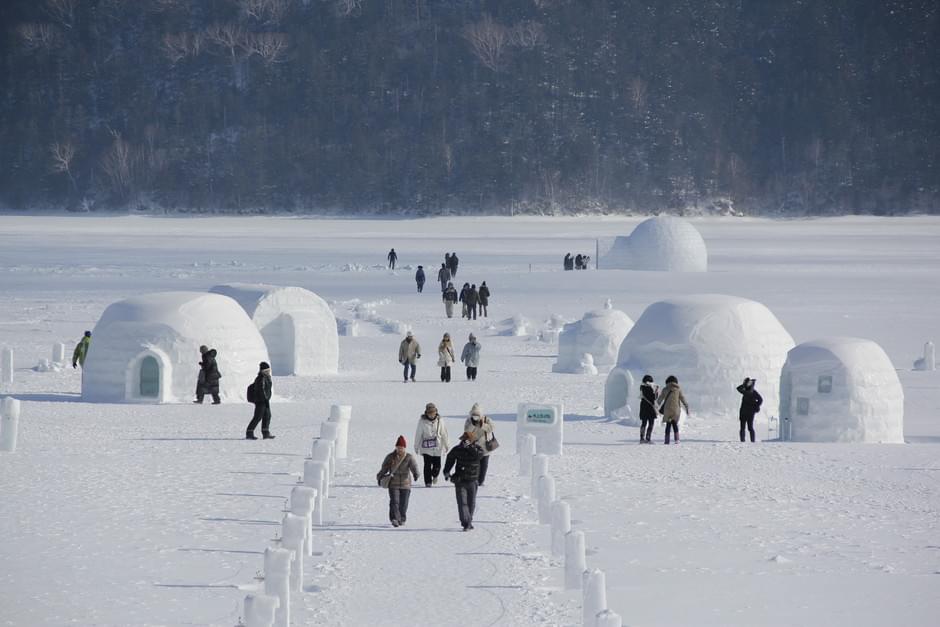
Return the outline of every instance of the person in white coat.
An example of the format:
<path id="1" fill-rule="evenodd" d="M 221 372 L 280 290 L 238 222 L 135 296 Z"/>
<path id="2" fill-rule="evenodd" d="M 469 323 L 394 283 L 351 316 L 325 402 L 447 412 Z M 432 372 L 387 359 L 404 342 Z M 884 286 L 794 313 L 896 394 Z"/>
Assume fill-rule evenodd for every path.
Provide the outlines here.
<path id="1" fill-rule="evenodd" d="M 484 483 L 488 467 L 488 460 L 490 453 L 486 445 L 487 441 L 493 438 L 493 422 L 483 413 L 479 403 L 474 403 L 466 420 L 464 426 L 464 432 L 472 434 L 474 438 L 472 442 L 478 446 L 483 450 L 483 457 L 480 461 L 478 484 L 481 487 Z"/>
<path id="2" fill-rule="evenodd" d="M 479 361 L 481 346 L 476 340 L 475 334 L 470 333 L 469 340 L 462 350 L 461 361 L 466 367 L 466 372 L 467 380 L 475 380 L 477 373 L 477 369 Z"/>
<path id="3" fill-rule="evenodd" d="M 456 361 L 455 357 L 455 353 L 449 333 L 444 333 L 443 337 L 438 347 L 438 353 L 439 357 L 438 364 L 441 368 L 441 382 L 451 382 L 451 366 Z"/>
<path id="4" fill-rule="evenodd" d="M 441 457 L 447 453 L 449 446 L 449 438 L 447 430 L 434 403 L 427 403 L 425 411 L 420 417 L 418 421 L 414 443 L 416 453 L 422 455 L 424 461 L 423 472 L 426 488 L 438 483 L 438 477 L 441 470 Z"/>

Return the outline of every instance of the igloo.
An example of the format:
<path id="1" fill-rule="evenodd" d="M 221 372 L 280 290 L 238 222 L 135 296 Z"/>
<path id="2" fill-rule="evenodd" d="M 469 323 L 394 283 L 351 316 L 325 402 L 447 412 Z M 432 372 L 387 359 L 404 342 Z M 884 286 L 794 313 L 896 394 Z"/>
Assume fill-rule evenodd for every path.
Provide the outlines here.
<path id="1" fill-rule="evenodd" d="M 903 390 L 893 365 L 882 348 L 870 340 L 848 337 L 833 337 L 803 343 L 790 350 L 781 374 L 780 399 L 781 439 L 808 442 L 848 442 L 903 443 Z"/>
<path id="2" fill-rule="evenodd" d="M 647 307 L 620 346 L 616 367 L 608 375 L 605 390 L 605 412 L 607 416 L 634 414 L 639 397 L 639 385 L 644 374 L 650 373 L 661 387 L 669 374 L 677 377 L 694 414 L 718 414 L 737 417 L 741 396 L 735 389 L 746 376 L 757 380 L 757 388 L 764 398 L 763 413 L 776 412 L 781 368 L 795 342 L 774 315 L 761 303 L 733 296 L 706 294 L 678 297 L 657 302 Z"/>
<path id="3" fill-rule="evenodd" d="M 614 309 L 608 299 L 603 309 L 587 312 L 581 320 L 565 325 L 558 339 L 559 352 L 557 361 L 552 367 L 552 372 L 567 373 L 582 373 L 584 369 L 581 364 L 584 354 L 590 355 L 593 359 L 593 365 L 602 371 L 606 371 L 616 364 L 618 350 L 622 342 L 635 323 L 624 312 Z"/>
<path id="4" fill-rule="evenodd" d="M 285 287 L 257 284 L 229 284 L 213 286 L 209 292 L 226 295 L 237 301 L 244 309 L 260 331 L 271 358 L 272 374 L 308 376 L 337 373 L 338 369 L 338 336 L 336 319 L 328 304 L 313 292 L 299 287 Z"/>
<path id="5" fill-rule="evenodd" d="M 598 268 L 603 269 L 620 269 L 654 271 L 693 272 L 706 272 L 708 263 L 707 249 L 703 238 L 696 228 L 686 220 L 671 216 L 657 216 L 641 222 L 630 235 L 617 237 L 609 251 L 599 259 Z"/>
<path id="6" fill-rule="evenodd" d="M 197 292 L 163 292 L 134 297 L 109 305 L 95 326 L 82 377 L 82 399 L 93 402 L 138 402 L 161 403 L 184 402 L 194 399 L 200 359 L 199 345 L 206 345 L 218 351 L 218 365 L 221 373 L 220 394 L 224 400 L 244 400 L 246 386 L 254 379 L 260 362 L 269 360 L 264 342 L 256 327 L 236 301 L 222 295 Z"/>

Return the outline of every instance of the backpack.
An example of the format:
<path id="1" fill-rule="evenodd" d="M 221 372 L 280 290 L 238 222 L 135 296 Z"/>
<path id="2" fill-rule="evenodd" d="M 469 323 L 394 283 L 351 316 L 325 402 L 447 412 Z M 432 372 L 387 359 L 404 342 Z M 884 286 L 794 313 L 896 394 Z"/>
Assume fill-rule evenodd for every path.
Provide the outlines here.
<path id="1" fill-rule="evenodd" d="M 255 382 L 253 382 L 246 388 L 246 394 L 247 402 L 251 403 L 255 403 L 256 399 Z"/>

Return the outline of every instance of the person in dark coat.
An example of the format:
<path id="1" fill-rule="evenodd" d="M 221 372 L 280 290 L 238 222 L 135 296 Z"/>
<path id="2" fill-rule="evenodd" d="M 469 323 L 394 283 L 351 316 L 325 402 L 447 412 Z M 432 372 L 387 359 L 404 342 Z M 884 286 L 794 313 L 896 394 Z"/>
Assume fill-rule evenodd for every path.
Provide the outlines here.
<path id="1" fill-rule="evenodd" d="M 455 252 L 453 252 L 450 257 L 449 266 L 451 273 L 451 277 L 455 278 L 458 267 L 459 261 L 457 256 Z"/>
<path id="2" fill-rule="evenodd" d="M 445 312 L 448 318 L 452 318 L 454 305 L 458 302 L 458 294 L 456 288 L 454 288 L 452 282 L 448 282 L 447 286 L 442 295 L 442 299 L 445 305 Z"/>
<path id="3" fill-rule="evenodd" d="M 573 260 L 569 251 L 564 257 L 563 266 L 565 271 L 573 270 Z"/>
<path id="4" fill-rule="evenodd" d="M 420 293 L 423 291 L 423 287 L 426 280 L 425 273 L 423 269 L 423 266 L 419 265 L 416 273 L 415 278 L 417 286 L 417 292 Z"/>
<path id="5" fill-rule="evenodd" d="M 451 273 L 446 264 L 442 263 L 440 268 L 438 272 L 438 280 L 441 284 L 441 288 L 442 292 L 446 290 L 447 286 L 451 279 Z"/>
<path id="6" fill-rule="evenodd" d="M 755 442 L 755 433 L 753 425 L 755 414 L 760 411 L 763 400 L 762 396 L 755 390 L 755 379 L 745 378 L 742 384 L 736 387 L 738 392 L 742 394 L 742 399 L 739 411 L 740 431 L 740 441 L 745 442 L 745 427 L 748 430 L 751 443 Z"/>
<path id="7" fill-rule="evenodd" d="M 272 394 L 272 382 L 270 365 L 266 362 L 259 362 L 259 372 L 253 384 L 254 388 L 254 412 L 253 417 L 246 430 L 246 439 L 257 440 L 254 431 L 260 421 L 263 439 L 272 439 L 276 437 L 270 433 L 269 429 L 271 418 L 270 401 Z"/>
<path id="8" fill-rule="evenodd" d="M 397 254 L 393 247 L 387 255 L 388 262 L 388 266 L 390 269 L 394 269 L 398 258 Z"/>
<path id="9" fill-rule="evenodd" d="M 640 389 L 641 397 L 639 414 L 641 419 L 640 438 L 640 443 L 651 443 L 651 433 L 657 418 L 656 400 L 659 393 L 659 387 L 654 384 L 654 380 L 651 375 L 647 374 L 643 377 Z"/>
<path id="10" fill-rule="evenodd" d="M 487 310 L 490 293 L 489 289 L 485 281 L 483 281 L 478 291 L 480 311 L 483 317 L 487 317 Z"/>
<path id="11" fill-rule="evenodd" d="M 203 360 L 199 362 L 200 369 L 197 381 L 196 399 L 193 403 L 202 404 L 206 394 L 210 394 L 213 400 L 213 404 L 220 404 L 219 389 L 220 388 L 219 381 L 221 377 L 216 361 L 217 351 L 202 344 L 199 348 Z"/>
<path id="12" fill-rule="evenodd" d="M 474 283 L 469 288 L 465 297 L 465 303 L 468 310 L 466 318 L 476 320 L 477 318 L 477 307 L 479 300 L 479 293 Z"/>
<path id="13" fill-rule="evenodd" d="M 577 254 L 575 258 L 575 269 L 577 270 L 581 270 L 583 266 L 583 258 L 581 254 Z"/>
<path id="14" fill-rule="evenodd" d="M 397 527 L 405 524 L 407 517 L 407 511 L 410 498 L 412 479 L 417 480 L 419 475 L 416 459 L 407 450 L 407 444 L 403 435 L 399 435 L 395 445 L 395 449 L 385 457 L 376 478 L 380 486 L 383 477 L 390 476 L 390 480 L 388 484 L 389 502 L 389 516 L 392 526 Z"/>
<path id="15" fill-rule="evenodd" d="M 469 318 L 469 312 L 467 300 L 467 294 L 470 288 L 470 284 L 465 282 L 460 291 L 459 296 L 459 300 L 462 305 L 462 318 Z"/>
<path id="16" fill-rule="evenodd" d="M 445 480 L 454 481 L 459 518 L 464 531 L 468 531 L 474 528 L 472 523 L 475 505 L 479 474 L 480 462 L 484 455 L 484 451 L 480 447 L 473 443 L 475 436 L 471 433 L 465 433 L 460 436 L 460 443 L 448 453 L 443 471 Z"/>

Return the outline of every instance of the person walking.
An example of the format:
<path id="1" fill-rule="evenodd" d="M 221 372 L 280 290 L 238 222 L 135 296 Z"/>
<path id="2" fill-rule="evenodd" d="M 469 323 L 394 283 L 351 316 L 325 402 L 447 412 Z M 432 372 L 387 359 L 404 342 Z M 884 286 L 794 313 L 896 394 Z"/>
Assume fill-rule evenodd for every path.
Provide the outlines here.
<path id="1" fill-rule="evenodd" d="M 445 313 L 448 318 L 453 318 L 454 307 L 458 300 L 458 295 L 456 290 L 451 282 L 448 282 L 447 286 L 441 296 L 445 306 Z"/>
<path id="2" fill-rule="evenodd" d="M 467 319 L 477 320 L 477 308 L 479 300 L 479 293 L 475 284 L 472 284 L 468 290 L 465 300 L 468 311 Z"/>
<path id="3" fill-rule="evenodd" d="M 760 410 L 763 400 L 762 396 L 756 391 L 755 387 L 756 379 L 745 378 L 742 384 L 736 387 L 738 392 L 742 394 L 741 405 L 739 411 L 740 431 L 739 433 L 741 442 L 745 442 L 745 428 L 747 428 L 751 443 L 755 442 L 754 420 L 755 416 Z"/>
<path id="4" fill-rule="evenodd" d="M 466 372 L 467 380 L 475 381 L 477 375 L 477 371 L 481 349 L 481 345 L 477 342 L 474 334 L 470 332 L 468 341 L 463 348 L 460 360 L 466 367 Z"/>
<path id="5" fill-rule="evenodd" d="M 193 403 L 202 404 L 206 394 L 211 395 L 214 404 L 220 404 L 219 391 L 220 387 L 219 383 L 221 375 L 216 362 L 217 350 L 211 349 L 204 345 L 198 348 L 203 359 L 199 362 L 200 368 L 197 380 L 196 399 Z"/>
<path id="6" fill-rule="evenodd" d="M 421 356 L 421 351 L 419 343 L 414 337 L 412 331 L 409 330 L 400 344 L 398 359 L 400 364 L 404 367 L 403 374 L 404 382 L 407 383 L 409 379 L 409 368 L 410 370 L 410 380 L 415 383 L 416 363 Z"/>
<path id="7" fill-rule="evenodd" d="M 81 339 L 74 348 L 72 359 L 72 363 L 73 369 L 79 366 L 83 368 L 90 346 L 92 333 L 86 329 Z"/>
<path id="8" fill-rule="evenodd" d="M 459 300 L 462 305 L 462 318 L 469 318 L 469 312 L 468 308 L 467 295 L 470 289 L 470 283 L 464 283 L 460 292 L 459 296 Z"/>
<path id="9" fill-rule="evenodd" d="M 419 418 L 415 438 L 415 453 L 423 456 L 423 475 L 426 487 L 430 487 L 438 482 L 438 477 L 441 470 L 441 457 L 449 450 L 449 439 L 447 430 L 434 403 L 427 403 L 425 411 Z"/>
<path id="10" fill-rule="evenodd" d="M 407 513 L 410 497 L 412 476 L 416 481 L 419 477 L 418 467 L 414 457 L 407 452 L 407 444 L 403 435 L 399 435 L 395 444 L 395 449 L 386 456 L 376 477 L 379 485 L 387 488 L 389 496 L 389 518 L 393 527 L 398 527 L 404 525 L 407 519 Z"/>
<path id="11" fill-rule="evenodd" d="M 565 256 L 563 262 L 563 267 L 565 271 L 573 270 L 573 261 L 570 251 Z"/>
<path id="12" fill-rule="evenodd" d="M 441 368 L 441 382 L 451 382 L 451 366 L 455 361 L 455 354 L 449 333 L 444 333 L 443 337 L 438 347 L 438 353 L 439 357 L 438 364 Z"/>
<path id="13" fill-rule="evenodd" d="M 483 487 L 487 473 L 490 452 L 487 447 L 487 442 L 493 438 L 493 423 L 487 416 L 483 414 L 479 403 L 474 403 L 466 420 L 464 426 L 464 432 L 470 434 L 473 438 L 473 442 L 482 450 L 483 454 L 479 462 L 478 485 Z"/>
<path id="14" fill-rule="evenodd" d="M 575 269 L 577 270 L 581 270 L 582 268 L 582 262 L 583 258 L 581 254 L 577 254 L 575 258 Z"/>
<path id="15" fill-rule="evenodd" d="M 425 273 L 422 265 L 419 265 L 416 272 L 415 277 L 416 282 L 417 286 L 417 292 L 422 294 L 423 289 L 426 279 Z"/>
<path id="16" fill-rule="evenodd" d="M 640 411 L 639 413 L 641 422 L 640 435 L 640 443 L 651 443 L 651 433 L 657 417 L 656 400 L 659 393 L 659 387 L 654 384 L 654 380 L 651 375 L 647 374 L 643 377 L 640 389 Z"/>
<path id="17" fill-rule="evenodd" d="M 456 252 L 452 252 L 450 256 L 449 263 L 449 267 L 451 274 L 451 278 L 456 278 L 457 271 L 459 262 Z"/>
<path id="18" fill-rule="evenodd" d="M 398 257 L 393 247 L 387 255 L 388 263 L 388 267 L 394 271 Z"/>
<path id="19" fill-rule="evenodd" d="M 474 529 L 472 522 L 475 508 L 480 461 L 483 457 L 483 450 L 473 442 L 473 434 L 464 432 L 460 437 L 460 442 L 447 455 L 443 473 L 446 480 L 454 481 L 459 520 L 465 532 Z"/>
<path id="20" fill-rule="evenodd" d="M 271 417 L 270 401 L 272 394 L 272 382 L 270 365 L 266 362 L 259 362 L 259 372 L 252 386 L 252 393 L 248 400 L 254 404 L 254 411 L 252 419 L 246 430 L 246 440 L 257 440 L 254 431 L 260 422 L 263 439 L 272 439 L 276 437 L 269 432 Z"/>
<path id="21" fill-rule="evenodd" d="M 670 444 L 670 428 L 675 433 L 675 443 L 679 444 L 679 431 L 678 426 L 682 407 L 689 414 L 689 407 L 675 376 L 671 375 L 666 380 L 666 386 L 661 390 L 657 400 L 659 404 L 659 412 L 663 415 L 663 419 L 665 426 L 665 444 Z"/>
<path id="22" fill-rule="evenodd" d="M 480 311 L 483 317 L 487 317 L 487 310 L 490 294 L 489 288 L 486 284 L 486 281 L 483 281 L 478 291 L 479 301 L 479 305 Z"/>
<path id="23" fill-rule="evenodd" d="M 449 268 L 443 262 L 438 272 L 438 280 L 441 284 L 441 289 L 443 293 L 449 284 L 451 278 L 451 274 Z"/>

